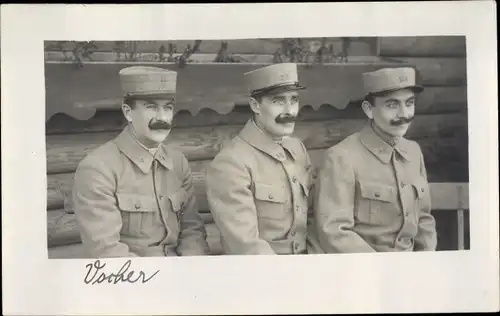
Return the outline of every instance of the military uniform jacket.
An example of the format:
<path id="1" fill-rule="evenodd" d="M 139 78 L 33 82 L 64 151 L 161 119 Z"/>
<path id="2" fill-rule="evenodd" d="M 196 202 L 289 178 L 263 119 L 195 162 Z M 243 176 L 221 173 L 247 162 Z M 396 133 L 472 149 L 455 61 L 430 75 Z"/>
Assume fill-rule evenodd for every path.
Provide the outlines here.
<path id="1" fill-rule="evenodd" d="M 208 201 L 216 224 L 221 233 L 221 243 L 226 254 L 298 254 L 306 252 L 306 243 L 308 199 L 311 184 L 310 159 L 304 146 L 300 140 L 286 137 L 280 145 L 264 134 L 250 119 L 240 133 L 216 156 L 207 169 L 206 178 Z"/>
<path id="2" fill-rule="evenodd" d="M 117 138 L 99 147 L 82 160 L 76 171 L 73 192 L 74 207 L 83 245 L 91 257 L 165 256 L 188 255 L 201 255 L 209 253 L 204 225 L 198 213 L 197 203 L 193 191 L 191 173 L 188 163 L 183 154 L 161 145 L 154 157 L 132 137 L 127 126 Z"/>
<path id="3" fill-rule="evenodd" d="M 422 152 L 417 143 L 403 138 L 393 148 L 373 131 L 369 124 L 360 132 L 354 134 L 327 150 L 324 162 L 319 171 L 318 180 L 315 186 L 315 221 L 319 240 L 323 250 L 329 253 L 379 252 L 392 251 L 435 251 L 437 241 L 434 218 L 431 214 L 430 195 Z"/>

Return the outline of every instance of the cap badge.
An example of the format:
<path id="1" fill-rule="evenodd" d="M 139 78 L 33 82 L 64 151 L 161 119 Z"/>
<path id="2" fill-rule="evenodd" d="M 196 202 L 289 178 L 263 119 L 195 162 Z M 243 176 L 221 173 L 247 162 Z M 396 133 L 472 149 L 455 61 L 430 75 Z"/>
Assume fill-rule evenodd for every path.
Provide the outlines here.
<path id="1" fill-rule="evenodd" d="M 399 76 L 399 81 L 400 83 L 408 81 L 408 80 L 407 76 Z"/>
<path id="2" fill-rule="evenodd" d="M 281 74 L 280 76 L 280 80 L 283 81 L 287 80 L 289 79 L 289 75 L 287 74 Z"/>

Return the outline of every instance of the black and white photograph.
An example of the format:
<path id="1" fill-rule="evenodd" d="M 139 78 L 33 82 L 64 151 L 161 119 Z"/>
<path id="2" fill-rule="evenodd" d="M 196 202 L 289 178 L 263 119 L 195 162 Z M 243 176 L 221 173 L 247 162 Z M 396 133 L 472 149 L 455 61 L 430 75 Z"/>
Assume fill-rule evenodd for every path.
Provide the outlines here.
<path id="1" fill-rule="evenodd" d="M 488 1 L 175 4 L 92 4 L 2 5 L 1 30 L 2 111 L 2 241 L 3 315 L 202 315 L 329 314 L 487 312 L 500 311 L 498 160 L 498 94 L 495 2 Z"/>
<path id="2" fill-rule="evenodd" d="M 466 36 L 414 36 L 407 37 L 265 38 L 251 39 L 155 41 L 45 41 L 44 46 L 46 93 L 47 190 L 47 221 L 49 258 L 152 257 L 198 255 L 280 255 L 334 253 L 469 250 L 467 82 Z"/>

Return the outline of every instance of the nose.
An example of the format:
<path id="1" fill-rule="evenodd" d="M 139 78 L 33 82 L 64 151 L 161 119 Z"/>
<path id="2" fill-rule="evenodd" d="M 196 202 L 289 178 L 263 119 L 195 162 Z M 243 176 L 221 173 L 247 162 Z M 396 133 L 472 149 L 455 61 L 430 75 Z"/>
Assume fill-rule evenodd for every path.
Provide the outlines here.
<path id="1" fill-rule="evenodd" d="M 409 107 L 408 107 L 403 104 L 399 108 L 398 114 L 397 114 L 399 118 L 408 118 L 410 116 L 410 112 L 411 112 Z"/>
<path id="2" fill-rule="evenodd" d="M 165 121 L 169 121 L 170 119 L 171 113 L 170 111 L 166 111 L 163 107 L 158 107 L 156 115 L 156 119 L 158 120 Z"/>
<path id="3" fill-rule="evenodd" d="M 296 103 L 292 103 L 291 100 L 287 100 L 285 105 L 284 108 L 284 114 L 286 114 L 292 116 L 297 116 L 298 112 L 298 106 Z"/>

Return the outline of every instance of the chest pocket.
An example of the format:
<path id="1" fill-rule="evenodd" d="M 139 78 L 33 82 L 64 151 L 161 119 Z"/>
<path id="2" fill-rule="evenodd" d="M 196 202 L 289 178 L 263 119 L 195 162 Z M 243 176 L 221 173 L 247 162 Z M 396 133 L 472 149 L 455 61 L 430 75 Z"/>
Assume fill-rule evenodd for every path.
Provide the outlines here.
<path id="1" fill-rule="evenodd" d="M 129 236 L 138 237 L 147 235 L 148 228 L 152 227 L 154 219 L 158 213 L 157 203 L 153 197 L 134 194 L 122 194 L 117 194 L 118 206 L 121 212 L 122 222 L 121 234 Z"/>
<path id="2" fill-rule="evenodd" d="M 360 223 L 375 225 L 387 225 L 393 223 L 399 215 L 399 211 L 397 207 L 397 192 L 395 188 L 384 184 L 367 182 L 360 182 L 360 197 L 359 202 L 355 216 Z"/>
<path id="3" fill-rule="evenodd" d="M 283 211 L 285 200 L 285 188 L 275 185 L 256 182 L 254 185 L 254 196 L 258 214 L 258 218 L 281 219 L 283 216 Z"/>

